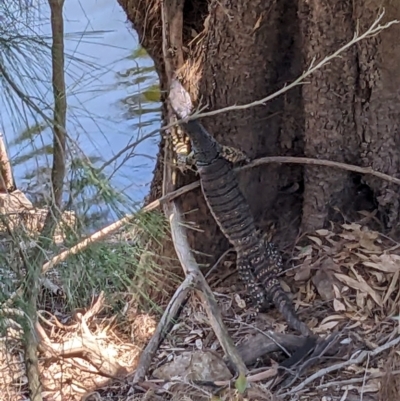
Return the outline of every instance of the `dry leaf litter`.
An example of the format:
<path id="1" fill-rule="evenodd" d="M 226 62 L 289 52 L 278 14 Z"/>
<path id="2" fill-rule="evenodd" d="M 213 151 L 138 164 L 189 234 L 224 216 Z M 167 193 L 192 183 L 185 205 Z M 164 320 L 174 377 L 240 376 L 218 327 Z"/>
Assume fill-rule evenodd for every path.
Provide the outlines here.
<path id="1" fill-rule="evenodd" d="M 184 309 L 179 320 L 157 352 L 146 382 L 140 386 L 132 386 L 133 374 L 141 351 L 153 334 L 157 323 L 155 316 L 143 314 L 128 299 L 123 314 L 117 317 L 103 312 L 89 320 L 89 330 L 100 346 L 130 373 L 125 378 L 111 379 L 98 375 L 89 363 L 79 358 L 40 360 L 44 400 L 111 400 L 115 401 L 152 400 L 278 400 L 368 400 L 387 401 L 396 399 L 400 391 L 400 350 L 395 346 L 373 356 L 370 352 L 361 363 L 344 363 L 355 358 L 363 351 L 373 351 L 399 336 L 399 300 L 400 244 L 361 225 L 354 223 L 334 227 L 330 230 L 320 230 L 298 242 L 289 258 L 284 287 L 294 293 L 293 299 L 300 316 L 318 335 L 325 336 L 336 331 L 342 333 L 336 356 L 323 358 L 299 376 L 288 388 L 283 390 L 277 399 L 272 394 L 274 379 L 265 374 L 266 380 L 253 381 L 242 396 L 234 387 L 202 386 L 189 382 L 193 380 L 228 380 L 232 377 L 222 362 L 221 348 L 209 324 L 204 308 L 196 297 L 192 297 Z M 287 331 L 287 326 L 275 309 L 252 320 L 248 317 L 243 289 L 238 283 L 233 262 L 226 261 L 208 280 L 217 299 L 232 339 L 238 346 L 260 330 Z M 16 323 L 9 325 L 6 336 L 0 338 L 0 399 L 10 401 L 27 400 L 27 380 L 24 372 L 22 348 Z M 79 331 L 67 327 L 76 325 L 72 317 L 55 310 L 51 311 L 64 328 L 58 327 L 50 315 L 44 315 L 47 321 L 43 325 L 52 343 L 60 343 L 79 338 Z M 273 353 L 250 369 L 250 376 L 270 370 L 283 358 L 282 353 Z M 340 364 L 344 366 L 329 372 L 330 367 Z M 317 379 L 306 382 L 314 373 Z M 166 384 L 162 378 L 170 378 Z"/>

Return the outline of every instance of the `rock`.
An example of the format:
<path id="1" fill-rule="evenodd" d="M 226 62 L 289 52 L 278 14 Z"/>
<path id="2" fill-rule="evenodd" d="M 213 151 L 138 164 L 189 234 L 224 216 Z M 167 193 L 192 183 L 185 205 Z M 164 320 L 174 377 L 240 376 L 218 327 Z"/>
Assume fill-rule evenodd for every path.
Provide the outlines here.
<path id="1" fill-rule="evenodd" d="M 232 375 L 227 367 L 221 358 L 212 352 L 194 351 L 196 352 L 184 352 L 176 357 L 173 361 L 162 366 L 154 370 L 153 376 L 160 379 L 169 380 L 178 378 L 187 381 L 187 380 L 206 381 L 223 381 L 232 379 Z"/>

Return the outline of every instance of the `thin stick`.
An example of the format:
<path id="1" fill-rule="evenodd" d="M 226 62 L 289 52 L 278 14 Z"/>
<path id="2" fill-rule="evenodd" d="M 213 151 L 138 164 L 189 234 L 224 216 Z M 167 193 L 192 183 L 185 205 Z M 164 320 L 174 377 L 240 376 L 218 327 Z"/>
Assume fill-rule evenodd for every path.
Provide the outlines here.
<path id="1" fill-rule="evenodd" d="M 358 35 L 358 32 L 355 32 L 353 39 L 345 45 L 332 54 L 327 56 L 317 64 L 314 66 L 314 59 L 312 62 L 308 70 L 305 72 L 294 81 L 276 92 L 266 97 L 256 101 L 242 105 L 234 105 L 215 110 L 208 112 L 201 113 L 201 110 L 189 116 L 186 120 L 190 120 L 215 115 L 226 112 L 246 109 L 262 105 L 275 98 L 285 93 L 295 87 L 303 84 L 305 79 L 313 73 L 327 64 L 349 48 L 360 41 L 377 35 L 382 31 L 389 28 L 392 25 L 400 22 L 397 20 L 393 20 L 382 26 L 378 24 L 382 19 L 384 15 L 384 9 L 381 14 L 379 14 L 377 18 L 370 27 L 364 34 Z M 160 128 L 161 133 L 173 127 L 179 123 L 179 119 L 178 121 L 170 123 Z M 163 30 L 163 35 L 165 35 L 165 30 Z M 2 72 L 0 65 L 0 72 Z M 165 49 L 163 49 L 165 54 Z"/>
<path id="2" fill-rule="evenodd" d="M 364 374 L 363 377 L 359 377 L 348 379 L 338 381 L 334 381 L 321 384 L 315 387 L 317 389 L 324 389 L 330 387 L 343 386 L 345 385 L 357 383 L 364 382 L 365 378 Z M 386 375 L 388 373 L 386 372 L 375 372 L 377 373 L 372 373 L 368 375 L 367 380 L 371 379 L 380 378 Z M 394 370 L 396 371 L 391 371 L 390 374 L 394 376 L 396 375 L 400 375 L 400 370 Z"/>
<path id="3" fill-rule="evenodd" d="M 236 372 L 244 374 L 247 369 L 236 349 L 223 322 L 221 314 L 212 292 L 200 270 L 190 249 L 185 228 L 182 222 L 181 211 L 175 202 L 172 202 L 164 204 L 164 213 L 170 222 L 172 241 L 177 255 L 186 276 L 194 278 L 196 285 L 196 291 L 203 301 L 211 326 L 225 353 L 229 358 Z M 182 0 L 176 0 L 169 2 L 162 2 L 161 6 L 163 41 L 163 52 L 165 64 L 165 70 L 168 86 L 170 86 L 171 80 L 174 73 L 182 64 L 183 58 L 182 53 L 182 43 L 183 9 L 184 4 Z M 174 188 L 175 182 L 175 175 L 172 167 L 168 162 L 171 156 L 171 149 L 167 147 L 165 152 L 163 178 L 163 195 L 167 194 Z M 167 113 L 166 117 L 167 121 L 172 121 L 173 113 L 167 102 Z M 176 51 L 175 57 L 171 57 L 169 49 L 173 47 Z"/>
<path id="4" fill-rule="evenodd" d="M 189 291 L 194 288 L 195 278 L 193 275 L 188 275 L 182 284 L 178 288 L 169 303 L 163 314 L 151 339 L 144 350 L 142 351 L 135 374 L 133 381 L 133 383 L 137 383 L 143 381 L 146 374 L 151 364 L 153 358 L 159 346 L 168 333 L 168 327 L 178 316 L 182 306 L 185 302 L 189 295 Z"/>
<path id="5" fill-rule="evenodd" d="M 391 176 L 377 171 L 369 167 L 361 167 L 354 165 L 338 162 L 322 159 L 315 159 L 303 157 L 279 156 L 270 156 L 256 159 L 244 166 L 234 168 L 238 172 L 266 164 L 275 163 L 287 164 L 288 163 L 321 166 L 337 168 L 362 174 L 372 175 L 381 179 L 395 184 L 400 186 L 400 179 Z M 113 233 L 122 227 L 134 218 L 134 215 L 128 215 L 123 218 L 96 232 L 69 249 L 55 256 L 48 262 L 43 265 L 43 272 L 47 272 L 51 268 L 67 259 L 71 255 L 73 255 L 86 248 L 90 245 Z M 141 209 L 142 212 L 149 212 L 156 209 L 162 205 L 173 200 L 182 195 L 201 186 L 199 180 L 170 192 Z"/>
<path id="6" fill-rule="evenodd" d="M 54 257 L 49 261 L 45 263 L 42 267 L 42 274 L 46 273 L 51 268 L 67 259 L 70 255 L 74 255 L 81 251 L 85 249 L 90 245 L 96 242 L 113 233 L 131 221 L 134 217 L 134 215 L 127 215 L 121 219 L 116 222 L 109 225 L 91 235 L 74 246 L 69 249 L 62 252 Z"/>
<path id="7" fill-rule="evenodd" d="M 262 105 L 283 94 L 293 88 L 304 83 L 304 80 L 316 71 L 322 68 L 322 67 L 330 62 L 352 46 L 360 41 L 377 35 L 382 31 L 390 27 L 392 25 L 400 22 L 397 20 L 393 20 L 382 26 L 378 24 L 382 19 L 385 13 L 384 9 L 378 16 L 367 31 L 360 35 L 356 31 L 351 41 L 350 41 L 333 53 L 327 56 L 314 66 L 314 59 L 311 63 L 310 68 L 294 81 L 288 85 L 285 85 L 283 88 L 272 94 L 259 100 L 243 105 L 235 105 L 226 107 L 208 112 L 200 113 L 195 113 L 186 119 L 189 120 L 211 116 L 226 112 L 247 109 L 253 107 Z"/>
<path id="8" fill-rule="evenodd" d="M 204 276 L 206 280 L 209 277 L 213 271 L 217 269 L 219 265 L 222 261 L 229 253 L 233 252 L 233 248 L 228 248 L 218 259 L 214 264 L 210 270 Z"/>
<path id="9" fill-rule="evenodd" d="M 282 397 L 296 393 L 305 388 L 309 384 L 315 380 L 322 377 L 327 374 L 344 368 L 348 366 L 353 364 L 357 365 L 363 363 L 366 358 L 371 358 L 395 346 L 400 343 L 400 336 L 395 339 L 372 351 L 362 351 L 357 358 L 351 358 L 345 362 L 336 364 L 320 370 L 306 379 L 296 387 L 289 391 L 285 393 L 281 394 Z"/>
<path id="10" fill-rule="evenodd" d="M 369 167 L 362 167 L 354 165 L 338 162 L 322 159 L 316 159 L 304 157 L 276 156 L 272 156 L 270 157 L 265 157 L 254 160 L 248 164 L 244 166 L 238 168 L 235 170 L 240 171 L 255 167 L 260 165 L 272 163 L 284 163 L 301 164 L 310 165 L 331 167 L 359 173 L 364 174 L 372 175 L 384 180 L 400 185 L 400 179 L 394 177 L 377 171 Z"/>
<path id="11" fill-rule="evenodd" d="M 323 159 L 316 159 L 303 157 L 281 156 L 267 156 L 269 157 L 258 158 L 243 166 L 235 168 L 235 171 L 239 172 L 256 167 L 261 165 L 274 163 L 281 164 L 297 164 L 321 166 L 336 168 L 357 173 L 371 175 L 381 179 L 395 184 L 400 185 L 400 179 L 375 170 L 370 167 L 362 167 L 354 165 Z M 165 203 L 170 201 L 200 186 L 200 181 L 196 181 L 178 189 L 168 193 L 160 198 L 150 203 L 141 210 L 144 212 L 148 212 L 153 210 Z"/>
<path id="12" fill-rule="evenodd" d="M 197 286 L 196 291 L 201 298 L 207 313 L 210 324 L 216 335 L 226 356 L 230 361 L 236 372 L 242 373 L 246 373 L 247 369 L 238 351 L 234 345 L 224 324 L 218 305 L 212 292 L 209 286 L 201 272 L 190 249 L 188 241 L 181 223 L 181 215 L 175 203 L 171 203 L 166 206 L 168 215 L 170 216 L 170 221 L 172 237 L 176 253 L 186 275 L 191 275 L 197 278 Z"/>

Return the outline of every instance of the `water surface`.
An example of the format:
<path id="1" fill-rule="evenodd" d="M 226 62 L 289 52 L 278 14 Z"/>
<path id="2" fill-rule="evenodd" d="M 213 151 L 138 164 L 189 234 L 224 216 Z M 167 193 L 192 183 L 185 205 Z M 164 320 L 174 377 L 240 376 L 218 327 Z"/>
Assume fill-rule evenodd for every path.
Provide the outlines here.
<path id="1" fill-rule="evenodd" d="M 140 47 L 137 36 L 116 0 L 67 0 L 64 5 L 66 66 L 66 81 L 68 89 L 68 133 L 73 141 L 73 155 L 80 155 L 81 151 L 93 160 L 97 168 L 111 159 L 129 144 L 147 137 L 160 126 L 159 104 L 157 100 L 158 80 L 151 60 Z M 26 190 L 33 199 L 40 198 L 40 194 L 48 190 L 48 180 L 52 159 L 49 146 L 52 142 L 52 131 L 48 128 L 31 133 L 26 129 L 44 120 L 40 116 L 17 112 L 23 108 L 17 97 L 10 106 L 10 97 L 3 91 L 0 101 L 0 129 L 5 135 L 13 165 L 17 186 L 22 190 Z M 142 201 L 152 177 L 159 138 L 157 133 L 108 164 L 103 171 L 115 188 L 136 202 Z M 33 48 L 31 61 L 27 56 L 19 65 L 24 65 L 23 71 L 29 71 L 28 77 L 19 72 L 16 79 L 28 96 L 35 96 L 35 103 L 50 117 L 52 112 L 45 105 L 52 105 L 50 57 L 38 57 Z M 32 22 L 17 28 L 31 32 L 36 32 L 43 36 L 51 36 L 48 2 L 33 3 L 29 5 L 36 10 L 30 17 Z M 102 206 L 100 201 L 89 206 L 91 211 L 95 211 Z M 95 196 L 96 190 L 92 188 L 86 196 Z M 115 219 L 115 215 L 111 213 L 107 219 Z"/>

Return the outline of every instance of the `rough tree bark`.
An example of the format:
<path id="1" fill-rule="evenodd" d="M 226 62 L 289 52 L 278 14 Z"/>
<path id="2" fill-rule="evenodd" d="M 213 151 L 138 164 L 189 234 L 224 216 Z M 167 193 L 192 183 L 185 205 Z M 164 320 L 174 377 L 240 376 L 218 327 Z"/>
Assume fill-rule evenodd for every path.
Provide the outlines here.
<path id="1" fill-rule="evenodd" d="M 378 36 L 361 42 L 314 74 L 303 87 L 298 87 L 264 106 L 215 115 L 202 121 L 221 143 L 240 148 L 252 157 L 275 155 L 323 158 L 372 168 L 398 177 L 400 170 L 399 159 L 400 151 L 398 130 L 400 110 L 398 106 L 400 73 L 399 69 L 400 47 L 396 46 L 400 27 L 395 25 Z M 179 74 L 194 98 L 208 104 L 210 110 L 230 105 L 247 103 L 265 97 L 300 75 L 315 57 L 318 61 L 351 40 L 357 27 L 362 32 L 374 21 L 382 5 L 387 10 L 384 22 L 400 18 L 400 6 L 391 0 L 300 0 L 296 3 L 289 0 L 186 0 L 183 13 L 183 35 L 185 64 Z M 348 172 L 312 166 L 267 165 L 240 174 L 241 184 L 261 228 L 272 221 L 276 223 L 278 240 L 291 241 L 299 228 L 309 231 L 323 227 L 332 219 L 353 219 L 357 210 L 378 207 L 382 220 L 387 228 L 396 226 L 399 219 L 398 189 L 391 184 L 369 177 L 361 177 Z M 141 42 L 155 62 L 162 90 L 166 90 L 161 45 L 160 0 L 118 0 L 138 33 Z M 201 192 L 197 190 L 181 198 L 184 211 L 193 211 L 187 217 L 206 232 L 189 231 L 191 245 L 197 250 L 213 256 L 204 260 L 210 263 L 224 251 L 227 245 L 206 208 Z M 162 176 L 162 140 L 150 200 L 160 196 L 158 188 Z M 180 176 L 179 185 L 193 180 L 194 176 Z"/>

